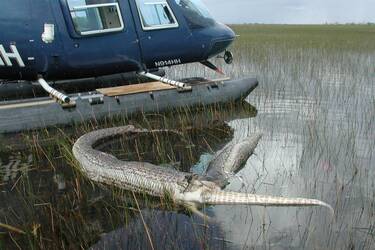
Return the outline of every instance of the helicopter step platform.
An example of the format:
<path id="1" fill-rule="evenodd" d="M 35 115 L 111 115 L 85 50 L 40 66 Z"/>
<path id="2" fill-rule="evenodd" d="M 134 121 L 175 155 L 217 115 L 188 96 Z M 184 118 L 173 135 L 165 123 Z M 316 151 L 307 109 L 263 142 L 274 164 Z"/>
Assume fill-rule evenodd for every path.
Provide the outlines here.
<path id="1" fill-rule="evenodd" d="M 169 85 L 165 86 L 160 83 L 156 83 L 149 85 L 142 85 L 126 86 L 118 88 L 99 89 L 96 91 L 70 95 L 71 104 L 67 106 L 59 103 L 47 97 L 36 98 L 12 101 L 6 101 L 0 102 L 0 134 L 17 132 L 61 125 L 68 125 L 94 119 L 97 120 L 112 116 L 127 116 L 139 112 L 144 112 L 149 113 L 194 106 L 203 105 L 209 105 L 217 103 L 226 103 L 232 101 L 244 100 L 258 85 L 258 81 L 254 78 L 244 78 L 246 79 L 232 80 L 221 79 L 210 81 L 204 81 L 189 83 L 191 87 L 191 91 L 181 91 L 177 88 Z"/>
<path id="2" fill-rule="evenodd" d="M 160 91 L 174 89 L 176 89 L 176 87 L 171 85 L 160 82 L 152 82 L 148 83 L 138 84 L 107 88 L 97 89 L 98 92 L 106 96 L 112 97 L 119 96 L 135 94 L 142 93 Z"/>

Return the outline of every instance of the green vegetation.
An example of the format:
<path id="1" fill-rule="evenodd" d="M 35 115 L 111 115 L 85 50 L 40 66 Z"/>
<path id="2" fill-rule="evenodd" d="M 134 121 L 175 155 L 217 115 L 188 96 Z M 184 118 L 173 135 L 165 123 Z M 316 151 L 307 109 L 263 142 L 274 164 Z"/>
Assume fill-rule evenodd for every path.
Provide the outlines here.
<path id="1" fill-rule="evenodd" d="M 349 51 L 364 52 L 370 52 L 375 50 L 375 43 L 373 42 L 375 38 L 375 27 L 366 25 L 236 25 L 232 27 L 240 37 L 235 46 L 240 47 L 244 46 L 258 48 L 267 48 L 277 46 L 280 50 L 288 48 L 293 49 L 303 48 L 306 49 L 320 49 L 324 51 L 330 51 L 334 53 L 340 51 L 351 52 Z"/>
<path id="2" fill-rule="evenodd" d="M 23 154 L 8 151 L 4 154 L 11 154 L 1 166 L 0 170 L 11 171 L 12 179 L 1 186 L 0 199 L 8 201 L 0 206 L 0 238 L 5 246 L 26 246 L 31 249 L 52 249 L 56 248 L 86 249 L 98 241 L 102 233 L 124 227 L 132 231 L 127 225 L 139 217 L 139 207 L 146 210 L 147 220 L 151 220 L 153 213 L 147 212 L 150 208 L 163 211 L 179 211 L 183 217 L 190 213 L 166 198 L 158 199 L 139 194 L 135 196 L 131 193 L 115 188 L 92 183 L 80 173 L 71 151 L 73 144 L 78 137 L 94 129 L 132 124 L 138 127 L 151 129 L 170 129 L 180 131 L 182 135 L 161 132 L 150 138 L 146 136 L 136 136 L 119 138 L 99 146 L 101 150 L 111 153 L 124 160 L 147 161 L 159 164 L 179 163 L 178 167 L 184 171 L 190 171 L 190 167 L 199 160 L 199 156 L 205 152 L 212 153 L 217 150 L 231 139 L 232 131 L 223 121 L 232 117 L 251 117 L 255 115 L 253 106 L 238 104 L 230 104 L 223 106 L 198 107 L 193 109 L 183 109 L 161 114 L 140 114 L 133 117 L 117 117 L 99 122 L 94 121 L 76 125 L 71 128 L 51 128 L 24 134 L 22 141 L 26 148 L 22 148 Z M 34 161 L 25 172 L 18 168 L 21 162 L 26 162 L 30 153 Z M 6 170 L 2 168 L 9 162 L 12 166 Z M 190 222 L 197 221 L 204 222 L 196 218 Z M 196 237 L 205 237 L 203 233 Z M 23 147 L 19 143 L 16 148 Z M 8 159 L 15 159 L 12 163 Z"/>
<path id="3" fill-rule="evenodd" d="M 117 117 L 98 122 L 93 121 L 67 128 L 46 129 L 22 135 L 23 141 L 13 146 L 9 141 L 19 141 L 19 136 L 1 137 L 0 156 L 0 249 L 26 248 L 35 249 L 87 249 L 101 239 L 102 234 L 118 230 L 132 239 L 131 245 L 122 247 L 138 249 L 152 245 L 171 249 L 192 248 L 197 240 L 201 249 L 246 248 L 345 249 L 352 248 L 371 249 L 375 247 L 374 223 L 375 209 L 375 171 L 373 164 L 375 157 L 375 72 L 375 25 L 235 25 L 234 29 L 240 35 L 232 49 L 236 59 L 233 65 L 224 65 L 221 59 L 215 61 L 233 78 L 257 75 L 261 86 L 247 99 L 253 106 L 233 105 L 186 109 L 160 114 L 140 114 L 133 117 Z M 149 129 L 175 129 L 182 132 L 183 137 L 160 133 L 156 138 L 137 137 L 121 138 L 107 143 L 99 148 L 122 159 L 151 161 L 160 164 L 180 162 L 179 168 L 186 171 L 199 161 L 201 154 L 215 152 L 233 138 L 240 138 L 254 132 L 263 132 L 264 136 L 256 153 L 241 173 L 241 180 L 235 178 L 229 188 L 262 194 L 308 197 L 322 199 L 335 207 L 336 219 L 332 223 L 324 209 L 280 208 L 216 207 L 203 210 L 220 222 L 220 230 L 213 230 L 218 225 L 194 218 L 167 199 L 156 199 L 89 182 L 77 169 L 71 150 L 74 140 L 93 129 L 129 124 Z M 194 76 L 219 77 L 212 72 L 194 64 L 173 68 L 167 73 L 173 78 Z M 189 232 L 177 230 L 178 225 L 196 225 Z M 115 237 L 112 244 L 121 244 L 121 239 Z M 168 211 L 162 220 L 158 211 Z M 12 176 L 9 181 L 2 180 L 3 176 Z M 23 162 L 23 171 L 18 170 Z M 145 221 L 140 220 L 140 211 Z"/>

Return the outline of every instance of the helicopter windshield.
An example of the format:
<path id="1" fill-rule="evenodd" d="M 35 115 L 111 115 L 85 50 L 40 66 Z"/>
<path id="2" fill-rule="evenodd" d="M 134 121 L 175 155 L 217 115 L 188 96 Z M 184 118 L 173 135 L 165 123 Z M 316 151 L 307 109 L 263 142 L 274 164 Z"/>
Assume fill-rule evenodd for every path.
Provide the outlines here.
<path id="1" fill-rule="evenodd" d="M 184 16 L 190 27 L 190 28 L 195 29 L 207 27 L 215 25 L 216 22 L 206 7 L 201 0 L 175 0 L 175 1 L 180 8 Z"/>

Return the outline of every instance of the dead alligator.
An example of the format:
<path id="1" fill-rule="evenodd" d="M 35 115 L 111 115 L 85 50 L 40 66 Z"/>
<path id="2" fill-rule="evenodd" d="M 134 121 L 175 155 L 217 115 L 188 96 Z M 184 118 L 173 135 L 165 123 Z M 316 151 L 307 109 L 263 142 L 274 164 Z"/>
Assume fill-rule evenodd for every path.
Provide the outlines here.
<path id="1" fill-rule="evenodd" d="M 246 162 L 254 150 L 260 138 L 260 135 L 255 135 L 247 138 L 238 143 L 232 143 L 219 152 L 209 166 L 208 170 L 204 176 L 200 176 L 190 173 L 181 172 L 172 168 L 163 167 L 144 162 L 122 161 L 112 155 L 93 149 L 105 140 L 111 138 L 125 134 L 131 135 L 145 133 L 158 133 L 160 130 L 153 131 L 138 129 L 132 126 L 125 126 L 100 130 L 89 133 L 79 138 L 73 147 L 73 153 L 80 166 L 83 173 L 89 177 L 92 181 L 116 186 L 120 188 L 136 192 L 146 193 L 153 196 L 162 197 L 169 194 L 173 200 L 179 203 L 191 206 L 207 204 L 208 205 L 222 205 L 237 204 L 263 206 L 321 206 L 329 208 L 332 213 L 333 211 L 331 206 L 321 201 L 313 199 L 277 197 L 246 193 L 222 191 L 229 177 L 241 168 Z"/>

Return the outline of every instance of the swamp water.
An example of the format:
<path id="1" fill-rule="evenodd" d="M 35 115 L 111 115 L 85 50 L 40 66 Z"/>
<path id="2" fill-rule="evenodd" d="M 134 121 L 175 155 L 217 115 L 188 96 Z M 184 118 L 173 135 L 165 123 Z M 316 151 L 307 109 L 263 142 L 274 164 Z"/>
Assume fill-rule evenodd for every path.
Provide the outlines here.
<path id="1" fill-rule="evenodd" d="M 233 27 L 241 37 L 234 44 L 235 63 L 229 66 L 221 65 L 232 78 L 257 76 L 261 85 L 247 99 L 248 104 L 206 108 L 154 115 L 140 115 L 129 120 L 105 121 L 67 128 L 54 129 L 19 135 L 0 137 L 0 249 L 148 249 L 272 249 L 375 249 L 375 26 L 288 26 L 244 25 Z M 220 206 L 204 208 L 204 212 L 215 219 L 207 222 L 164 200 L 154 199 L 91 183 L 80 174 L 71 155 L 71 147 L 75 139 L 90 130 L 129 123 L 143 128 L 170 128 L 182 131 L 182 136 L 161 135 L 154 138 L 121 138 L 107 143 L 100 148 L 122 159 L 145 160 L 160 164 L 171 164 L 185 171 L 201 172 L 213 154 L 231 140 L 238 140 L 254 132 L 262 132 L 264 136 L 255 152 L 241 172 L 232 180 L 228 190 L 292 197 L 297 196 L 320 199 L 332 205 L 336 214 L 333 220 L 325 208 L 271 208 L 240 206 Z M 218 77 L 196 64 L 169 69 L 168 75 L 175 79 L 190 76 Z"/>

